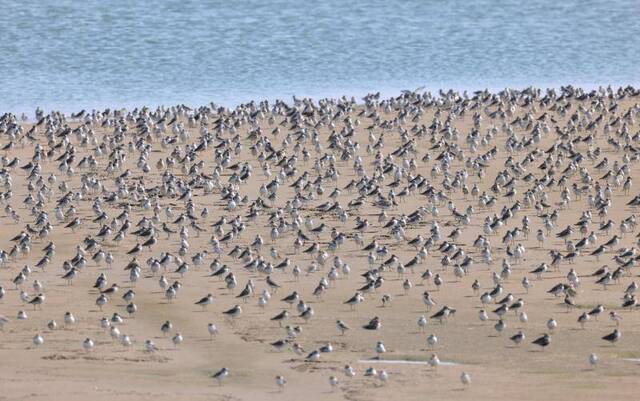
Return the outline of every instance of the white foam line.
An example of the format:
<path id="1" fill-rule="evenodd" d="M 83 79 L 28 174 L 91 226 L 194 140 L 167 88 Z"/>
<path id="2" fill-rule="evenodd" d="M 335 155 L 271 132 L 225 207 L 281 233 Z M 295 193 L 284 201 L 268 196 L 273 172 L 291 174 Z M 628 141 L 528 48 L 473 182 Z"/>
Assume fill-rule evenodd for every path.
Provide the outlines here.
<path id="1" fill-rule="evenodd" d="M 418 361 L 398 360 L 359 360 L 358 363 L 378 363 L 397 364 L 420 365 L 429 365 L 428 361 Z M 440 361 L 440 365 L 445 366 L 456 366 L 460 365 L 459 363 L 443 361 Z"/>
<path id="2" fill-rule="evenodd" d="M 640 358 L 625 358 L 622 360 L 633 362 L 640 362 Z"/>

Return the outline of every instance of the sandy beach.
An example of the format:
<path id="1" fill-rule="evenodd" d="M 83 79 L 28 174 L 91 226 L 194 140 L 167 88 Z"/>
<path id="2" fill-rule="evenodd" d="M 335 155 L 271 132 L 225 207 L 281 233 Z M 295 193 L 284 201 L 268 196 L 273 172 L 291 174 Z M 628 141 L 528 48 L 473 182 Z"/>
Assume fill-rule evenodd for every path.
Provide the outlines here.
<path id="1" fill-rule="evenodd" d="M 351 101 L 239 107 L 235 110 L 183 109 L 112 112 L 16 122 L 19 132 L 5 116 L 0 127 L 3 161 L 0 248 L 10 253 L 17 235 L 37 226 L 38 212 L 46 212 L 52 229 L 44 236 L 30 232 L 29 250 L 8 257 L 0 269 L 0 314 L 8 320 L 0 334 L 0 400 L 301 400 L 382 400 L 398 397 L 408 400 L 545 400 L 549 399 L 592 400 L 630 398 L 638 385 L 640 357 L 640 316 L 636 306 L 622 308 L 626 288 L 639 277 L 633 261 L 619 278 L 604 286 L 591 274 L 606 264 L 610 273 L 637 255 L 634 199 L 639 188 L 623 189 L 626 177 L 638 177 L 638 91 L 557 92 L 551 98 L 541 93 L 454 95 L 432 98 L 411 93 L 395 98 Z M 98 241 L 70 285 L 64 278 L 63 262 L 72 260 L 87 237 Z M 597 238 L 554 268 L 550 251 L 570 255 L 566 240 L 555 235 L 571 225 L 571 247 L 593 232 Z M 345 302 L 367 283 L 363 274 L 372 269 L 385 280 L 352 309 Z M 132 234 L 145 216 L 158 242 L 132 256 L 126 252 L 149 239 Z M 120 288 L 101 309 L 95 303 L 101 292 L 93 286 L 101 273 Z M 496 331 L 498 301 L 510 293 L 525 306 L 505 312 L 503 333 Z M 461 277 L 455 273 L 465 256 L 443 263 L 445 241 L 474 260 Z M 164 251 L 182 259 L 190 267 L 182 277 L 174 261 L 152 273 L 150 258 L 161 259 Z M 111 235 L 96 236 L 128 207 L 131 226 L 121 242 L 113 241 L 125 218 L 114 223 Z M 612 188 L 606 213 L 588 204 L 597 184 Z M 99 322 L 120 313 L 124 322 L 111 324 L 132 340 L 126 347 Z M 296 209 L 305 239 L 297 252 L 292 204 L 297 191 L 305 199 Z M 238 285 L 232 291 L 209 267 L 215 259 L 235 276 Z M 306 321 L 296 307 L 280 301 L 296 290 L 314 315 Z M 500 280 L 503 291 L 484 306 L 479 298 L 496 287 L 493 274 L 503 272 L 503 259 L 511 268 Z M 360 193 L 348 184 L 376 174 L 377 194 Z M 232 230 L 229 222 L 240 215 L 244 228 L 215 252 L 211 239 L 219 241 Z M 409 188 L 412 179 L 419 176 L 449 199 L 432 200 L 426 186 Z M 281 286 L 276 290 L 266 284 L 268 274 L 246 265 L 258 259 L 270 264 L 270 278 Z M 170 302 L 159 284 L 160 276 L 182 285 Z M 170 174 L 191 193 L 160 191 Z M 506 207 L 513 214 L 487 235 L 484 219 L 501 218 Z M 428 247 L 408 243 L 419 235 L 430 239 L 436 222 L 440 236 Z M 55 242 L 55 252 L 44 269 L 36 267 L 49 241 Z M 482 248 L 473 245 L 481 235 L 490 241 L 491 263 L 483 261 Z M 69 192 L 63 213 L 73 206 L 77 214 L 56 218 L 56 203 Z M 504 243 L 506 231 L 521 228 L 526 215 L 530 231 Z M 604 311 L 581 327 L 577 317 L 603 304 Z M 383 248 L 372 264 L 364 247 L 375 240 Z M 128 315 L 123 295 L 131 288 L 138 311 Z M 230 187 L 245 200 L 232 207 L 222 194 Z M 443 322 L 429 318 L 445 305 L 456 311 Z M 41 292 L 47 299 L 38 307 L 20 300 L 21 290 L 31 299 Z M 242 260 L 228 254 L 236 247 L 251 248 L 251 259 Z M 91 259 L 100 249 L 113 255 L 112 266 Z M 314 362 L 305 360 L 308 354 L 330 343 L 332 348 Z M 132 283 L 127 265 L 135 258 L 140 267 L 140 277 Z M 370 367 L 388 372 L 387 382 L 363 374 Z M 530 342 L 547 332 L 553 340 L 544 350 Z M 200 234 L 184 215 L 190 197 Z M 283 219 L 289 227 L 272 240 L 272 223 Z M 407 265 L 423 248 L 426 255 L 414 266 L 398 272 L 398 262 Z M 390 189 L 396 194 L 380 219 L 379 195 L 388 201 Z M 351 267 L 348 275 L 340 268 L 330 275 L 335 256 Z M 620 239 L 597 256 L 590 254 L 616 234 Z M 468 193 L 451 183 L 465 170 Z M 618 328 L 623 336 L 614 344 L 600 339 Z M 584 235 L 576 225 L 585 212 L 592 212 Z M 180 257 L 180 228 L 186 227 L 188 247 Z M 231 372 L 220 384 L 211 376 L 225 366 Z M 504 170 L 513 184 L 495 186 L 497 175 Z M 557 296 L 547 292 L 561 282 L 572 288 Z M 237 297 L 251 279 L 254 293 L 245 300 Z M 421 276 L 428 269 L 443 280 L 439 286 Z M 333 250 L 331 229 L 344 235 L 344 241 Z M 243 313 L 232 319 L 222 313 L 239 304 Z M 281 324 L 270 319 L 285 309 L 291 316 Z M 509 339 L 521 329 L 527 337 L 519 346 Z M 12 282 L 26 265 L 30 271 L 19 286 Z M 362 329 L 375 316 L 382 322 L 378 330 Z M 532 204 L 525 199 L 537 179 L 540 184 Z M 265 306 L 259 306 L 259 297 L 266 288 L 272 294 Z M 429 311 L 422 298 L 426 290 L 436 303 Z M 543 263 L 551 267 L 538 278 L 531 272 Z M 205 308 L 195 304 L 209 293 L 214 301 Z M 579 276 L 579 285 L 568 285 L 570 268 Z M 472 152 L 468 135 L 477 130 L 477 147 Z M 338 318 L 350 327 L 342 336 L 336 327 Z M 280 351 L 270 344 L 286 338 L 290 342 Z M 357 217 L 368 220 L 368 228 L 357 231 Z M 506 255 L 520 246 L 525 250 L 519 259 Z M 76 324 L 64 324 L 65 311 L 75 315 Z M 547 233 L 544 216 L 558 215 Z M 482 193 L 495 198 L 492 205 L 480 204 Z M 282 392 L 274 382 L 276 374 L 287 381 Z M 81 159 L 94 155 L 95 165 L 78 165 Z M 618 327 L 608 316 L 612 310 L 622 317 Z M 342 369 L 349 363 L 357 374 L 348 378 Z M 492 153 L 479 168 L 470 161 Z M 471 375 L 470 386 L 460 383 L 461 372 Z M 435 368 L 427 363 L 434 353 L 442 363 Z M 60 166 L 73 153 L 70 173 Z M 145 351 L 145 340 L 152 340 L 158 351 Z M 442 168 L 442 156 L 449 157 L 447 179 Z M 165 320 L 173 324 L 166 336 L 160 329 Z M 295 337 L 288 335 L 286 326 L 300 327 Z M 306 171 L 308 185 L 294 188 Z M 607 219 L 613 221 L 611 230 L 598 230 Z M 323 209 L 338 202 L 343 213 Z M 423 329 L 416 324 L 422 314 L 429 320 Z M 36 144 L 42 148 L 42 158 L 33 160 Z M 184 338 L 178 346 L 171 341 L 178 331 Z M 252 171 L 238 183 L 244 164 Z M 280 180 L 276 190 L 263 192 L 274 180 Z M 214 323 L 219 332 L 212 337 L 206 328 Z M 82 347 L 88 337 L 95 343 L 90 351 Z M 377 354 L 376 342 L 383 341 L 386 352 Z M 431 333 L 439 339 L 433 347 L 426 342 Z M 600 359 L 594 367 L 588 363 L 592 352 Z M 272 268 L 287 258 L 291 263 L 286 268 Z M 488 321 L 479 320 L 479 310 L 487 310 Z M 170 237 L 160 229 L 164 222 L 173 232 Z M 45 340 L 41 346 L 32 342 L 37 333 Z M 630 256 L 619 257 L 623 248 L 634 249 Z M 108 166 L 117 157 L 122 161 L 110 172 Z M 191 259 L 206 250 L 200 265 Z M 527 292 L 521 284 L 524 276 L 531 282 Z M 320 252 L 304 253 L 316 242 Z M 540 228 L 546 237 L 542 243 L 535 236 Z M 415 221 L 406 220 L 416 210 L 421 217 Z M 552 317 L 558 324 L 554 330 L 546 326 Z M 331 375 L 339 380 L 334 389 L 328 382 Z M 46 326 L 52 319 L 59 325 L 54 331 Z M 302 347 L 300 355 L 292 351 L 293 342 Z M 520 145 L 506 149 L 509 137 Z M 515 174 L 511 163 L 519 163 L 521 174 Z M 64 227 L 78 217 L 78 228 Z M 322 278 L 328 283 L 314 297 Z M 34 279 L 43 285 L 40 291 L 33 290 Z M 176 160 L 173 167 L 165 165 L 168 156 Z M 257 234 L 264 240 L 261 246 L 254 245 Z M 116 178 L 127 191 L 118 193 Z M 23 320 L 16 318 L 20 310 L 29 316 Z M 398 260 L 381 268 L 394 254 Z M 361 232 L 363 246 L 353 240 Z M 564 187 L 571 200 L 562 201 Z M 573 306 L 564 304 L 567 291 Z M 584 193 L 573 193 L 574 182 Z M 225 218 L 220 230 L 213 224 Z M 527 323 L 518 319 L 526 311 Z"/>

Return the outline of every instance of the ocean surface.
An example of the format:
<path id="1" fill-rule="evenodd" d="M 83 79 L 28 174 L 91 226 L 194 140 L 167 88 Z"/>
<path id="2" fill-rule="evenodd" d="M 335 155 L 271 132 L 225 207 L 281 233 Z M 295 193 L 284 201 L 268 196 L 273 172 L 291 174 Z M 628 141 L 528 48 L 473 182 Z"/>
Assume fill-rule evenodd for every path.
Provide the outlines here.
<path id="1" fill-rule="evenodd" d="M 450 0 L 362 1 L 329 0 L 319 1 L 281 0 L 210 1 L 170 0 L 155 1 L 53 0 L 30 1 L 0 0 L 0 112 L 33 112 L 36 106 L 65 111 L 96 108 L 178 104 L 199 105 L 211 102 L 228 106 L 255 99 L 289 99 L 293 96 L 330 97 L 344 94 L 358 96 L 374 90 L 390 96 L 414 88 L 497 89 L 532 85 L 544 87 L 572 84 L 586 86 L 640 84 L 640 0 L 613 0 L 605 1 L 571 0 L 549 1 Z"/>

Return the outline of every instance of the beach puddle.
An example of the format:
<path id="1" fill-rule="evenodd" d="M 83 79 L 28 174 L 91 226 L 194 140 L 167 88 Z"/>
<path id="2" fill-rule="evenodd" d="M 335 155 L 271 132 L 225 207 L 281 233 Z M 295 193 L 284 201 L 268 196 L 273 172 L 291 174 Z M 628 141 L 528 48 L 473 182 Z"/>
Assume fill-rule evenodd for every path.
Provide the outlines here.
<path id="1" fill-rule="evenodd" d="M 430 364 L 426 361 L 400 360 L 388 360 L 370 359 L 365 360 L 359 360 L 358 363 L 367 364 L 375 363 L 380 364 L 395 364 L 416 365 L 428 365 Z M 448 361 L 440 361 L 440 366 L 460 366 L 461 364 L 456 362 Z"/>

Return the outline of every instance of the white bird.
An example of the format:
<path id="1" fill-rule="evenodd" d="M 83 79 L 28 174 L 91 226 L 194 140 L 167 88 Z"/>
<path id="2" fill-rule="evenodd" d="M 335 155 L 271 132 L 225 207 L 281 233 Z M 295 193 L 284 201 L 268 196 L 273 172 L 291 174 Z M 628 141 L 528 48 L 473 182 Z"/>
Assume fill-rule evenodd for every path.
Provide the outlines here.
<path id="1" fill-rule="evenodd" d="M 356 373 L 352 366 L 347 364 L 345 366 L 343 370 L 346 376 L 351 378 L 355 376 L 356 374 Z"/>
<path id="2" fill-rule="evenodd" d="M 380 381 L 384 384 L 385 383 L 388 381 L 388 373 L 384 370 L 380 370 L 378 373 L 378 377 Z"/>
<path id="3" fill-rule="evenodd" d="M 175 335 L 172 339 L 172 341 L 175 347 L 177 347 L 183 342 L 183 338 L 182 334 L 178 332 Z"/>
<path id="4" fill-rule="evenodd" d="M 36 334 L 33 338 L 33 342 L 36 347 L 37 347 L 43 344 L 44 343 L 44 339 L 40 334 Z"/>
<path id="5" fill-rule="evenodd" d="M 520 322 L 524 324 L 525 323 L 527 323 L 528 319 L 528 318 L 527 314 L 523 311 L 519 313 L 518 317 Z"/>
<path id="6" fill-rule="evenodd" d="M 431 367 L 436 368 L 440 365 L 440 361 L 438 356 L 434 353 L 427 362 Z"/>
<path id="7" fill-rule="evenodd" d="M 120 342 L 122 345 L 126 347 L 131 346 L 132 342 L 130 337 L 128 335 L 124 334 L 123 333 L 120 337 Z"/>
<path id="8" fill-rule="evenodd" d="M 469 386 L 471 382 L 471 377 L 468 373 L 464 372 L 462 372 L 460 376 L 460 380 L 464 387 L 465 386 Z"/>
<path id="9" fill-rule="evenodd" d="M 108 302 L 108 298 L 106 295 L 102 294 L 100 294 L 100 296 L 96 299 L 95 303 L 99 308 L 101 312 L 103 307 Z"/>
<path id="10" fill-rule="evenodd" d="M 428 322 L 425 316 L 423 315 L 421 315 L 418 320 L 417 323 L 417 324 L 421 331 L 424 331 L 427 325 L 427 321 Z"/>
<path id="11" fill-rule="evenodd" d="M 329 379 L 329 383 L 332 389 L 333 392 L 337 386 L 338 386 L 339 382 L 336 376 L 330 376 Z"/>
<path id="12" fill-rule="evenodd" d="M 209 335 L 211 340 L 213 339 L 213 336 L 218 334 L 218 330 L 215 324 L 211 323 L 208 323 L 207 327 Z"/>
<path id="13" fill-rule="evenodd" d="M 64 320 L 65 326 L 71 326 L 75 324 L 76 323 L 76 319 L 74 315 L 70 312 L 66 312 L 64 316 Z"/>
<path id="14" fill-rule="evenodd" d="M 152 340 L 145 340 L 144 344 L 144 348 L 146 352 L 153 353 L 158 351 L 158 349 Z"/>
<path id="15" fill-rule="evenodd" d="M 90 351 L 94 348 L 94 341 L 89 338 L 87 338 L 83 341 L 82 345 L 85 350 L 85 351 L 89 352 Z"/>
<path id="16" fill-rule="evenodd" d="M 119 339 L 121 334 L 119 329 L 115 326 L 111 326 L 110 331 L 110 335 L 114 341 Z"/>
<path id="17" fill-rule="evenodd" d="M 431 348 L 432 348 L 437 344 L 438 340 L 437 336 L 434 334 L 430 334 L 427 338 L 427 342 L 430 347 Z"/>

